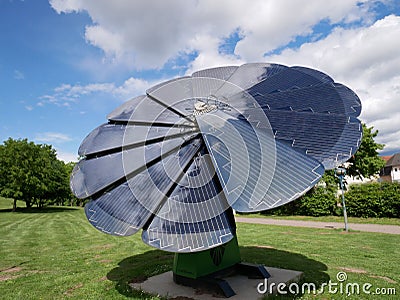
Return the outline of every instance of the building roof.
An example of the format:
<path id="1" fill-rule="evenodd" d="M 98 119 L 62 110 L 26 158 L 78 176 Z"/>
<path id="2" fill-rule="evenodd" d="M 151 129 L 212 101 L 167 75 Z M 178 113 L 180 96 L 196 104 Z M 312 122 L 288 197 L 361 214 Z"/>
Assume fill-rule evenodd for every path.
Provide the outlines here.
<path id="1" fill-rule="evenodd" d="M 392 155 L 388 155 L 390 156 L 380 156 L 386 163 L 391 157 L 392 159 Z"/>
<path id="2" fill-rule="evenodd" d="M 390 157 L 391 158 L 386 161 L 386 167 L 393 166 L 395 166 L 400 165 L 400 153 L 397 153 Z"/>

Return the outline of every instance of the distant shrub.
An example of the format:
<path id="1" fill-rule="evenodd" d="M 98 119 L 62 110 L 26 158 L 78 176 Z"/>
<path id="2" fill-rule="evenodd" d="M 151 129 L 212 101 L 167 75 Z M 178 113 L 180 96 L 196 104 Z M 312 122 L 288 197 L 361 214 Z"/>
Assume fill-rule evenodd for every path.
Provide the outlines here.
<path id="1" fill-rule="evenodd" d="M 306 194 L 298 200 L 298 209 L 297 214 L 303 215 L 314 216 L 316 217 L 319 216 L 333 215 L 337 207 L 337 200 L 335 196 L 327 189 L 321 186 L 314 188 L 311 192 Z"/>
<path id="2" fill-rule="evenodd" d="M 349 216 L 362 217 L 377 217 L 400 218 L 400 183 L 366 183 L 368 184 L 351 185 L 349 191 L 345 194 L 346 200 L 346 207 Z"/>
<path id="3" fill-rule="evenodd" d="M 303 196 L 296 200 L 280 207 L 270 210 L 264 212 L 264 214 L 271 215 L 295 215 L 318 216 L 322 216 L 331 215 L 335 214 L 337 207 L 337 200 L 333 193 L 329 190 L 321 186 L 317 186 L 311 190 Z"/>
<path id="4" fill-rule="evenodd" d="M 367 183 L 365 184 L 351 185 L 345 195 L 346 206 L 348 216 L 359 217 L 377 217 L 400 218 L 400 183 Z M 343 215 L 342 206 L 336 204 L 341 202 L 341 198 L 336 197 L 336 191 L 322 186 L 317 186 L 303 196 L 296 200 L 280 207 L 262 212 L 266 215 L 295 215 L 314 216 Z"/>

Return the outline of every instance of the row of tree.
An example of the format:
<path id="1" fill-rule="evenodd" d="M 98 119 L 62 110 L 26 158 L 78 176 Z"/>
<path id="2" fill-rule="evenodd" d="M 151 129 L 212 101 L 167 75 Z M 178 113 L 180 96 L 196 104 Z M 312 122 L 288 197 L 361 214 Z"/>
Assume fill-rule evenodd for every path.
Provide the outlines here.
<path id="1" fill-rule="evenodd" d="M 23 200 L 29 209 L 33 205 L 40 207 L 51 204 L 60 205 L 70 204 L 77 201 L 69 189 L 69 178 L 74 165 L 73 163 L 65 163 L 57 158 L 55 149 L 51 145 L 37 144 L 28 141 L 27 139 L 17 140 L 10 138 L 0 145 L 0 196 L 14 199 L 13 204 L 13 210 L 15 211 L 17 207 L 17 200 Z"/>

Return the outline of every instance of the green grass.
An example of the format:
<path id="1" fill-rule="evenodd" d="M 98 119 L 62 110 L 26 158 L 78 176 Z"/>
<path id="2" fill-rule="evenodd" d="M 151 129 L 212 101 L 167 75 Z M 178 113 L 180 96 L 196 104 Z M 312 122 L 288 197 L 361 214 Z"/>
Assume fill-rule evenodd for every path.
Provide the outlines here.
<path id="1" fill-rule="evenodd" d="M 0 211 L 11 211 L 13 206 L 13 199 L 6 198 L 2 197 L 0 197 Z M 20 208 L 25 208 L 26 206 L 25 202 L 23 201 L 18 200 L 17 203 L 17 207 Z"/>
<path id="2" fill-rule="evenodd" d="M 51 207 L 41 212 L 34 210 L 14 213 L 0 209 L 0 299 L 127 299 L 151 299 L 151 296 L 130 290 L 128 282 L 161 273 L 172 268 L 173 255 L 148 247 L 142 242 L 139 234 L 126 238 L 116 237 L 100 233 L 89 224 L 81 208 L 65 208 Z M 375 287 L 395 287 L 398 295 L 400 291 L 400 235 L 353 232 L 346 234 L 338 230 L 246 224 L 239 223 L 238 228 L 238 236 L 242 257 L 244 261 L 264 264 L 268 266 L 292 269 L 304 272 L 304 282 L 313 282 L 318 284 L 331 280 L 336 282 L 336 272 L 347 270 L 348 282 L 370 283 Z M 331 295 L 327 293 L 316 297 L 304 294 L 303 299 L 345 299 L 344 295 Z M 361 294 L 358 299 L 378 299 Z M 388 296 L 381 299 L 397 299 Z"/>
<path id="3" fill-rule="evenodd" d="M 291 216 L 269 215 L 265 215 L 258 213 L 247 213 L 245 214 L 237 214 L 238 217 L 262 218 L 268 218 L 288 220 L 314 221 L 325 222 L 336 222 L 343 223 L 344 221 L 343 216 L 323 216 L 319 217 L 305 216 Z M 348 217 L 348 223 L 371 224 L 392 225 L 396 225 L 400 226 L 400 219 L 396 218 L 366 218 Z"/>

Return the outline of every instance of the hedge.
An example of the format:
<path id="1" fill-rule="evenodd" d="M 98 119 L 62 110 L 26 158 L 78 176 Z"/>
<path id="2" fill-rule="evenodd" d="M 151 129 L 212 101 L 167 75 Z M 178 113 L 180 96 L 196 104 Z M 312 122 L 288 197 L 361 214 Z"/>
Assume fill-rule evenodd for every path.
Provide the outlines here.
<path id="1" fill-rule="evenodd" d="M 377 217 L 400 218 L 400 183 L 367 183 L 365 184 L 357 184 L 351 185 L 345 195 L 346 206 L 348 216 L 361 217 Z M 296 215 L 315 216 L 342 215 L 341 198 L 338 198 L 335 192 L 322 186 L 317 186 L 300 198 L 286 205 L 270 210 L 262 212 L 262 214 L 269 215 Z"/>
<path id="2" fill-rule="evenodd" d="M 297 215 L 316 216 L 320 216 L 331 215 L 336 214 L 337 208 L 337 200 L 334 194 L 326 188 L 321 186 L 317 186 L 303 196 L 298 199 L 280 207 L 262 212 L 263 214 L 270 215 Z"/>
<path id="3" fill-rule="evenodd" d="M 369 183 L 367 184 L 352 185 L 349 190 L 345 195 L 347 212 L 349 216 L 362 217 L 377 217 L 400 218 L 400 183 Z"/>

